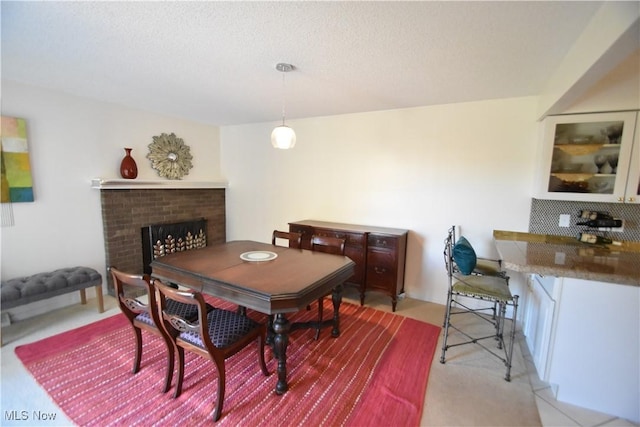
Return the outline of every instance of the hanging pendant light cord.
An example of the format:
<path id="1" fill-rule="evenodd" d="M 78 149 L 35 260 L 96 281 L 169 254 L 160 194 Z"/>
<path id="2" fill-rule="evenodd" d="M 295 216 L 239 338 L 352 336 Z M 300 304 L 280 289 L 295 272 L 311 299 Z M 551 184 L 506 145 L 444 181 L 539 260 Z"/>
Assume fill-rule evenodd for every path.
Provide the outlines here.
<path id="1" fill-rule="evenodd" d="M 282 72 L 282 124 L 284 127 L 285 123 L 285 72 Z"/>
<path id="2" fill-rule="evenodd" d="M 274 147 L 280 149 L 289 149 L 294 147 L 296 142 L 296 136 L 293 129 L 285 125 L 285 120 L 286 112 L 285 108 L 286 104 L 285 87 L 285 73 L 293 70 L 294 68 L 291 64 L 283 63 L 278 63 L 275 68 L 282 73 L 282 124 L 274 128 L 271 134 L 271 142 Z"/>

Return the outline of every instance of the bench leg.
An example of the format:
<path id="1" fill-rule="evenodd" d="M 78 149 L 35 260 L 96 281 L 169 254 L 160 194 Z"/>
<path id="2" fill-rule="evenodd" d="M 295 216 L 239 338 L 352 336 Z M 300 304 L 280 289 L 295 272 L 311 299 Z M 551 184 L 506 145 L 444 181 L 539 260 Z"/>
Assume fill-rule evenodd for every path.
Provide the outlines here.
<path id="1" fill-rule="evenodd" d="M 102 285 L 95 285 L 95 289 L 96 295 L 99 314 L 104 312 L 104 300 L 102 292 Z M 81 304 L 85 305 L 87 301 L 86 294 L 86 290 L 84 289 L 80 289 L 81 303 Z"/>
<path id="2" fill-rule="evenodd" d="M 98 304 L 98 307 L 99 313 L 103 313 L 105 311 L 104 308 L 104 302 L 102 289 L 102 285 L 101 284 L 95 286 L 95 290 Z"/>

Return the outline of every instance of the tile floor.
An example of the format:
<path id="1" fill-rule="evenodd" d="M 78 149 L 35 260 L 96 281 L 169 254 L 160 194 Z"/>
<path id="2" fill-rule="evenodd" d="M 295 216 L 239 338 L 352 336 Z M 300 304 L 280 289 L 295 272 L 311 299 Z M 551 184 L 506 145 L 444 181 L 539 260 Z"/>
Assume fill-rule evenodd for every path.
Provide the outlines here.
<path id="1" fill-rule="evenodd" d="M 98 314 L 95 305 L 95 300 L 90 300 L 88 305 L 84 306 L 78 304 L 16 323 L 2 329 L 3 346 L 0 351 L 2 392 L 0 396 L 1 418 L 0 425 L 19 425 L 26 426 L 35 424 L 19 420 L 11 420 L 11 411 L 34 410 L 48 411 L 58 414 L 57 420 L 45 422 L 47 426 L 62 425 L 70 425 L 69 421 L 50 400 L 46 394 L 29 375 L 15 355 L 14 350 L 16 346 L 41 339 L 118 313 L 119 311 L 113 298 L 106 296 L 105 301 L 106 313 Z M 548 385 L 541 382 L 538 377 L 521 335 L 519 341 L 523 366 L 521 378 L 508 383 L 503 381 L 496 383 L 507 390 L 519 390 L 523 387 L 529 396 L 528 401 L 534 401 L 539 419 L 506 423 L 513 425 L 534 425 L 539 422 L 542 426 L 639 426 L 626 420 L 556 401 Z M 397 314 L 403 315 L 436 324 L 441 324 L 444 311 L 443 305 L 424 302 L 407 298 L 399 302 Z M 506 424 L 500 419 L 483 418 L 481 422 L 475 417 L 466 422 L 443 418 L 441 414 L 437 421 L 428 423 L 423 416 L 423 425 L 475 425 L 479 424 L 490 425 Z M 371 293 L 367 298 L 367 305 L 379 309 L 391 311 L 388 297 L 377 293 Z M 447 375 L 457 369 L 454 362 L 441 365 L 438 361 L 441 354 L 438 347 L 432 366 L 432 370 L 439 369 L 439 375 Z M 504 367 L 499 362 L 487 365 L 494 375 L 503 376 Z M 347 301 L 358 303 L 357 294 L 347 288 L 345 297 Z M 429 392 L 425 404 L 426 415 L 430 416 L 434 407 L 428 408 Z M 429 381 L 437 382 L 436 376 L 432 375 Z M 448 387 L 453 389 L 457 386 L 453 384 Z M 433 391 L 430 383 L 429 391 Z"/>
<path id="2" fill-rule="evenodd" d="M 518 331 L 520 348 L 533 394 L 542 426 L 549 427 L 567 427 L 580 426 L 591 427 L 602 426 L 639 427 L 640 425 L 614 416 L 594 411 L 558 401 L 554 397 L 549 385 L 541 381 L 538 376 L 530 354 L 520 330 Z M 397 313 L 435 324 L 441 324 L 444 314 L 444 306 L 407 298 L 398 303 Z M 366 305 L 379 309 L 391 311 L 389 298 L 379 293 L 371 293 L 371 296 L 367 295 Z M 347 299 L 355 303 L 359 301 L 356 294 L 347 287 Z M 505 367 L 498 362 L 490 366 L 502 375 Z M 440 345 L 433 360 L 432 370 L 436 367 L 440 354 Z M 514 360 L 516 352 L 514 348 Z"/>

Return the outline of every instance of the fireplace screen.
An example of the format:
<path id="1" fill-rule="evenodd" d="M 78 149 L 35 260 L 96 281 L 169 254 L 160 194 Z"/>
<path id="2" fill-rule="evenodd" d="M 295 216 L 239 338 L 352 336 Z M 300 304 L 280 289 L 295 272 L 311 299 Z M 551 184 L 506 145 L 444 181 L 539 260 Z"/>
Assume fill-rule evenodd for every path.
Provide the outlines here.
<path id="1" fill-rule="evenodd" d="M 152 271 L 150 266 L 151 262 L 157 258 L 177 252 L 196 249 L 206 247 L 207 243 L 206 228 L 207 230 L 207 220 L 201 217 L 200 219 L 176 223 L 164 224 L 155 224 L 142 227 L 143 261 L 143 271 L 147 274 L 151 274 Z"/>

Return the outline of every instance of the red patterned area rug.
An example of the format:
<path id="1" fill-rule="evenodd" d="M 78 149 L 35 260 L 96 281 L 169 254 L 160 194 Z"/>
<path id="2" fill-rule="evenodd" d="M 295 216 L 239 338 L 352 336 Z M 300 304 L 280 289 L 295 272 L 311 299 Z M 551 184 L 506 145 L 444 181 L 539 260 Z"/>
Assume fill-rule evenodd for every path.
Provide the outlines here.
<path id="1" fill-rule="evenodd" d="M 265 353 L 271 376 L 265 378 L 259 369 L 254 344 L 227 360 L 227 386 L 222 418 L 216 424 L 220 426 L 297 426 L 301 425 L 328 426 L 417 426 L 420 422 L 429 373 L 440 330 L 437 326 L 381 311 L 344 302 L 341 307 L 341 336 L 336 339 L 330 338 L 330 329 L 324 329 L 318 342 L 313 339 L 313 330 L 302 330 L 291 333 L 287 359 L 289 391 L 281 396 L 275 395 L 276 361 L 268 347 Z M 210 425 L 216 396 L 216 371 L 212 362 L 188 353 L 182 395 L 173 400 L 173 388 L 166 394 L 161 393 L 166 365 L 165 345 L 157 338 L 143 331 L 143 353 L 141 369 L 135 376 L 131 373 L 134 351 L 133 333 L 123 314 L 118 315 L 16 349 L 17 355 L 39 383 L 72 421 L 81 426 L 132 425 Z M 290 316 L 291 321 L 311 321 L 317 314 L 315 308 Z M 210 300 L 217 307 L 232 308 L 228 303 Z M 325 314 L 332 313 L 330 299 L 326 298 Z M 250 316 L 262 321 L 265 316 L 250 311 Z"/>

